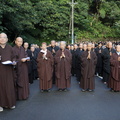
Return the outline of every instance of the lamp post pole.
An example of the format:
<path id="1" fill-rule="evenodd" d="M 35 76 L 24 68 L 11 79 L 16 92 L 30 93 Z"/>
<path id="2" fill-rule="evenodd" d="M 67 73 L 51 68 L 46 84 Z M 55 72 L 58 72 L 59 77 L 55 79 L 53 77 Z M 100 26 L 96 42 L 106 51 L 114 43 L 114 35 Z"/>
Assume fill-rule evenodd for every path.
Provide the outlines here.
<path id="1" fill-rule="evenodd" d="M 72 7 L 72 18 L 71 16 L 72 20 L 71 19 L 72 23 L 72 29 L 71 40 L 71 44 L 74 44 L 74 5 L 78 3 L 74 3 L 74 0 L 72 0 L 72 3 L 70 3 Z"/>

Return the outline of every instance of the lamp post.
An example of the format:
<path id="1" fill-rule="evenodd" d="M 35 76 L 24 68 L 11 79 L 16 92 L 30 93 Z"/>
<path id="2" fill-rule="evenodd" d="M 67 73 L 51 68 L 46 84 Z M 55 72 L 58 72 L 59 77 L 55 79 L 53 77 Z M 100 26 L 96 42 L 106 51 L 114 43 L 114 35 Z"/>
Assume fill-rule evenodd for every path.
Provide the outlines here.
<path id="1" fill-rule="evenodd" d="M 71 44 L 74 44 L 74 8 L 75 4 L 78 4 L 74 2 L 74 0 L 71 1 L 73 2 L 69 3 L 72 7 L 72 12 L 71 16 L 72 20 L 71 19 L 72 23 L 72 27 L 71 40 Z"/>

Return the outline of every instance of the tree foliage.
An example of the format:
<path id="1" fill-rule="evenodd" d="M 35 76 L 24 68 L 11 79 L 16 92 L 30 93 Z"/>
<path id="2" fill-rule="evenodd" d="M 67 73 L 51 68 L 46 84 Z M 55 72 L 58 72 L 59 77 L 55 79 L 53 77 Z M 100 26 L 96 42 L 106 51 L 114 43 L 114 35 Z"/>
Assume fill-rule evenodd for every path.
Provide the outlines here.
<path id="1" fill-rule="evenodd" d="M 11 42 L 18 36 L 23 36 L 24 40 L 29 42 L 30 43 L 39 43 L 43 41 L 49 42 L 50 40 L 54 39 L 58 41 L 63 40 L 69 41 L 70 40 L 71 32 L 71 7 L 69 3 L 72 1 L 68 0 L 16 0 L 0 0 L 0 32 L 6 32 Z M 76 0 L 77 4 L 75 6 L 74 15 L 75 31 L 75 35 L 77 40 L 86 39 L 95 40 L 109 38 L 119 38 L 120 36 L 120 2 L 119 0 L 113 1 L 115 0 Z"/>

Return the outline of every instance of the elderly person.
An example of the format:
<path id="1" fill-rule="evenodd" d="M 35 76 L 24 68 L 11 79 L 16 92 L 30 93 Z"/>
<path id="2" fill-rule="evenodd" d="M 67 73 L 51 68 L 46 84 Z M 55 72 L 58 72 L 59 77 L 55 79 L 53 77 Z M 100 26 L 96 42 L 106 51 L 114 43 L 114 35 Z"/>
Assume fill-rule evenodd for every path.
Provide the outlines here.
<path id="1" fill-rule="evenodd" d="M 3 64 L 3 62 L 8 61 L 14 62 L 12 61 L 16 60 L 14 58 L 13 51 L 11 46 L 7 44 L 8 39 L 6 34 L 5 33 L 1 33 L 0 36 L 0 112 L 4 111 L 3 110 L 3 107 L 13 109 L 15 108 L 16 101 L 15 92 L 14 83 L 13 68 L 12 63 L 11 65 L 7 64 Z"/>
<path id="2" fill-rule="evenodd" d="M 71 73 L 71 68 L 72 56 L 69 50 L 66 49 L 66 42 L 62 41 L 60 43 L 60 51 L 59 49 L 55 56 L 55 66 L 56 82 L 56 86 L 57 86 L 59 91 L 67 91 L 67 87 L 68 88 L 70 87 Z"/>
<path id="3" fill-rule="evenodd" d="M 111 56 L 110 63 L 111 67 L 111 71 L 110 78 L 108 82 L 108 87 L 112 89 L 111 90 L 116 92 L 120 91 L 120 45 L 117 45 L 116 48 L 116 52 L 112 54 L 114 55 Z"/>

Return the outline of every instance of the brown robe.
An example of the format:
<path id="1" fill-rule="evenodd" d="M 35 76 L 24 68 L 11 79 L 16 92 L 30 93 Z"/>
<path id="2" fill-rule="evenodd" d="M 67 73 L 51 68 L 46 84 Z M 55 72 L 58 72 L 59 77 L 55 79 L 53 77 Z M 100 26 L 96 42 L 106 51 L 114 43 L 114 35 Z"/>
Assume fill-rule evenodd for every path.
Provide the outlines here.
<path id="1" fill-rule="evenodd" d="M 90 53 L 91 57 L 91 59 L 87 59 L 88 53 L 88 51 L 84 51 L 81 56 L 80 58 L 81 60 L 81 78 L 80 87 L 83 89 L 87 90 L 88 89 L 92 90 L 95 89 L 95 84 L 94 79 L 95 69 L 97 62 L 97 57 L 95 53 L 96 52 L 91 51 Z"/>
<path id="2" fill-rule="evenodd" d="M 116 54 L 118 53 L 113 53 L 113 55 L 112 55 L 110 60 L 111 68 L 110 80 L 108 82 L 108 87 L 111 88 L 116 91 L 120 91 L 120 61 L 118 61 L 118 57 L 120 57 L 120 55 Z"/>
<path id="3" fill-rule="evenodd" d="M 56 85 L 59 89 L 63 89 L 68 88 L 70 87 L 71 77 L 71 70 L 72 56 L 69 50 L 66 49 L 64 50 L 65 58 L 60 58 L 61 54 L 62 54 L 62 50 L 60 50 L 62 49 L 58 50 L 55 56 L 55 67 L 56 81 Z"/>
<path id="4" fill-rule="evenodd" d="M 43 59 L 43 53 L 39 52 L 37 60 L 38 64 L 38 73 L 40 81 L 40 89 L 44 90 L 48 90 L 52 88 L 52 81 L 53 67 L 53 57 L 50 51 L 47 50 L 47 55 L 46 53 L 47 60 Z"/>
<path id="5" fill-rule="evenodd" d="M 0 45 L 0 54 L 1 58 L 0 63 L 0 105 L 2 107 L 6 107 L 6 106 L 10 108 L 13 106 L 15 106 L 16 102 L 15 92 L 14 83 L 13 68 L 13 66 L 11 65 L 3 65 L 1 62 L 7 61 L 8 60 L 13 61 L 14 59 L 12 48 L 11 46 L 7 45 L 6 44 L 5 48 L 2 48 Z"/>
<path id="6" fill-rule="evenodd" d="M 22 62 L 21 60 L 22 58 L 26 58 L 27 56 L 25 51 L 23 47 L 21 46 L 20 48 L 16 46 L 13 47 L 14 54 L 16 58 L 17 63 L 16 68 L 16 77 L 17 81 L 16 79 L 17 89 L 17 99 L 19 100 L 23 100 L 28 98 L 29 94 L 29 82 L 28 73 L 27 62 Z"/>

